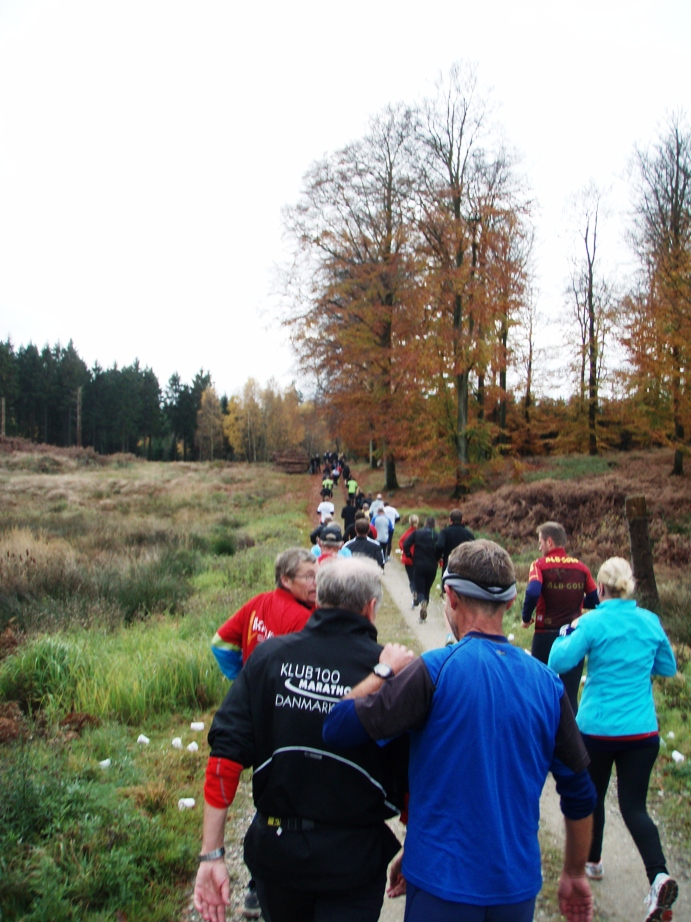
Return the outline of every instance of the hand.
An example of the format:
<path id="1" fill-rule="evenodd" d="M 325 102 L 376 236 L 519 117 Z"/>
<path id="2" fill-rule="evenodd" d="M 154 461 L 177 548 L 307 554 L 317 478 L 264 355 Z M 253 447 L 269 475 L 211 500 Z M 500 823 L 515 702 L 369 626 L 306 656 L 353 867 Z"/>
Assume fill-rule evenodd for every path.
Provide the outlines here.
<path id="1" fill-rule="evenodd" d="M 558 896 L 560 913 L 566 918 L 567 922 L 592 922 L 593 914 L 593 901 L 589 883 L 585 875 L 579 876 L 573 876 L 562 870 L 558 888 Z"/>
<path id="2" fill-rule="evenodd" d="M 534 622 L 534 619 L 530 618 L 532 619 L 528 622 L 521 620 L 521 627 L 522 629 L 526 629 L 530 627 Z"/>
<path id="3" fill-rule="evenodd" d="M 387 643 L 384 647 L 380 654 L 379 662 L 391 666 L 395 674 L 399 673 L 415 658 L 415 654 L 406 647 L 398 643 Z"/>
<path id="4" fill-rule="evenodd" d="M 218 860 L 200 863 L 194 887 L 194 906 L 206 922 L 225 922 L 226 916 L 226 907 L 230 901 L 230 886 L 227 870 L 223 858 Z"/>
<path id="5" fill-rule="evenodd" d="M 388 898 L 395 898 L 406 894 L 406 881 L 402 874 L 403 849 L 400 850 L 389 866 L 388 877 L 388 886 L 386 891 Z"/>

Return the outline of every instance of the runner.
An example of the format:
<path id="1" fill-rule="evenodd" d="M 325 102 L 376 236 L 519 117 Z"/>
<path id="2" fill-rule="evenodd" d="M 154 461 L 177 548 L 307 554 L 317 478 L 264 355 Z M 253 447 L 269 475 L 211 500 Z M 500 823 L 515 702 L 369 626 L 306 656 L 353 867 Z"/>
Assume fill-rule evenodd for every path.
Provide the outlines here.
<path id="1" fill-rule="evenodd" d="M 555 640 L 549 658 L 550 668 L 563 673 L 587 656 L 588 672 L 577 721 L 590 757 L 589 772 L 598 794 L 592 842 L 586 870 L 591 880 L 603 878 L 602 846 L 605 820 L 605 798 L 613 767 L 617 768 L 617 793 L 622 816 L 643 860 L 650 885 L 646 922 L 671 921 L 671 907 L 679 893 L 677 883 L 669 876 L 656 825 L 647 813 L 646 800 L 650 776 L 659 751 L 660 742 L 650 675 L 672 676 L 677 672 L 674 654 L 657 616 L 637 606 L 632 597 L 635 585 L 629 563 L 621 558 L 610 558 L 598 571 L 597 584 L 600 604 L 597 609 L 580 617 Z"/>
<path id="2" fill-rule="evenodd" d="M 413 564 L 417 602 L 420 606 L 420 623 L 426 622 L 428 605 L 432 586 L 436 577 L 438 568 L 435 547 L 437 536 L 435 532 L 435 521 L 434 517 L 427 517 L 424 527 L 416 529 L 406 540 L 403 545 L 405 554 L 413 559 Z"/>
<path id="3" fill-rule="evenodd" d="M 415 583 L 414 566 L 414 546 L 409 553 L 404 550 L 404 543 L 415 531 L 419 525 L 419 517 L 415 514 L 409 515 L 409 527 L 399 539 L 399 548 L 401 551 L 401 561 L 405 568 L 411 593 L 412 599 L 411 607 L 415 608 L 418 603 Z"/>
<path id="4" fill-rule="evenodd" d="M 535 631 L 532 643 L 532 655 L 544 663 L 548 663 L 549 653 L 561 627 L 568 624 L 581 613 L 583 606 L 592 609 L 598 605 L 597 588 L 587 566 L 574 557 L 568 556 L 565 550 L 566 532 L 561 524 L 554 522 L 546 522 L 538 530 L 538 541 L 541 557 L 532 563 L 522 611 L 522 627 L 527 629 L 535 619 Z M 560 675 L 565 686 L 574 714 L 578 712 L 578 694 L 583 667 L 582 660 L 566 673 Z M 536 608 L 536 619 L 532 618 Z"/>

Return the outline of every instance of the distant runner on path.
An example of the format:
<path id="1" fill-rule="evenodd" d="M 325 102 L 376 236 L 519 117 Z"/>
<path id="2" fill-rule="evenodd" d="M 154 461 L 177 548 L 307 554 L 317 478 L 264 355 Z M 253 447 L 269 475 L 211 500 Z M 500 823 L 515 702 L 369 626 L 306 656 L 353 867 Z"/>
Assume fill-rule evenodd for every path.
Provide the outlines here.
<path id="1" fill-rule="evenodd" d="M 449 557 L 454 548 L 465 542 L 474 540 L 474 536 L 472 532 L 462 524 L 463 520 L 463 516 L 460 509 L 452 509 L 449 514 L 449 525 L 440 531 L 435 547 L 438 560 L 441 560 L 442 568 L 442 572 L 446 570 Z"/>
<path id="2" fill-rule="evenodd" d="M 576 558 L 570 556 L 565 552 L 566 533 L 562 525 L 556 522 L 546 522 L 538 528 L 538 543 L 541 557 L 532 563 L 522 611 L 522 627 L 527 629 L 535 619 L 535 631 L 532 643 L 532 655 L 546 665 L 550 651 L 561 627 L 569 624 L 580 615 L 584 606 L 592 610 L 598 603 L 597 587 L 587 566 Z M 566 689 L 574 715 L 578 710 L 578 694 L 583 667 L 582 660 L 571 669 L 560 675 Z M 532 615 L 536 609 L 536 619 Z"/>

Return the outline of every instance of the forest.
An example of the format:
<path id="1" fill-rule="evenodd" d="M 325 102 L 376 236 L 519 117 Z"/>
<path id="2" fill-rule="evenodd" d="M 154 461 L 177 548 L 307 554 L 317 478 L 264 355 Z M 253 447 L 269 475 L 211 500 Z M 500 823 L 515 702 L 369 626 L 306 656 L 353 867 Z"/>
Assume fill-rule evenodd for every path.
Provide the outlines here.
<path id="1" fill-rule="evenodd" d="M 436 95 L 418 104 L 389 106 L 372 118 L 365 136 L 313 163 L 305 173 L 299 200 L 284 209 L 284 230 L 290 253 L 279 273 L 282 317 L 299 363 L 298 381 L 287 387 L 248 380 L 239 394 L 218 396 L 210 373 L 202 369 L 188 385 L 175 373 L 163 389 L 151 368 L 139 365 L 88 368 L 74 347 L 0 344 L 0 389 L 3 434 L 56 445 L 90 447 L 100 453 L 132 452 L 152 460 L 269 460 L 274 452 L 299 448 L 309 455 L 334 443 L 385 468 L 387 490 L 397 488 L 396 463 L 404 462 L 421 477 L 452 482 L 456 497 L 481 484 L 493 458 L 658 447 L 674 448 L 673 473 L 681 475 L 691 430 L 691 395 L 688 369 L 691 338 L 691 131 L 682 113 L 669 115 L 649 147 L 633 146 L 627 238 L 634 267 L 626 277 L 612 277 L 601 246 L 607 194 L 592 181 L 571 203 L 575 245 L 560 312 L 558 353 L 568 385 L 551 391 L 540 379 L 545 357 L 539 334 L 546 320 L 536 307 L 534 254 L 538 207 L 470 66 L 458 64 L 437 84 Z"/>

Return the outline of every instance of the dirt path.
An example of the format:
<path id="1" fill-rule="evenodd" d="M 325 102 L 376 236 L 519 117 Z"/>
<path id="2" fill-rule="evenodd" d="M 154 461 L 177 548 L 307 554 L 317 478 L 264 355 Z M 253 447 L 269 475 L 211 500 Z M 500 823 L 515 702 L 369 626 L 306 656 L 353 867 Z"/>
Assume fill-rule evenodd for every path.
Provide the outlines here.
<path id="1" fill-rule="evenodd" d="M 632 922 L 645 916 L 644 898 L 648 888 L 642 861 L 623 822 L 616 801 L 616 783 L 612 782 L 608 796 L 604 846 L 605 877 L 602 881 L 593 883 L 596 912 L 595 919 L 601 922 Z M 439 593 L 435 586 L 432 593 L 427 622 L 421 626 L 417 610 L 411 610 L 411 602 L 405 570 L 398 560 L 393 558 L 386 566 L 384 583 L 388 592 L 406 619 L 410 628 L 424 649 L 432 649 L 444 645 L 448 630 Z M 549 776 L 541 800 L 541 825 L 560 852 L 563 846 L 563 821 L 553 779 Z M 674 907 L 674 922 L 691 922 L 691 882 L 666 846 L 665 852 L 672 870 L 680 885 L 680 895 Z M 380 920 L 384 922 L 400 922 L 403 918 L 404 904 L 402 900 L 385 900 Z"/>

